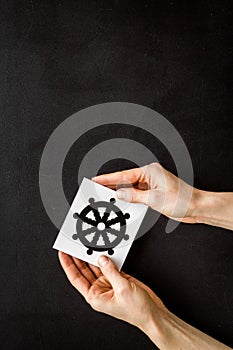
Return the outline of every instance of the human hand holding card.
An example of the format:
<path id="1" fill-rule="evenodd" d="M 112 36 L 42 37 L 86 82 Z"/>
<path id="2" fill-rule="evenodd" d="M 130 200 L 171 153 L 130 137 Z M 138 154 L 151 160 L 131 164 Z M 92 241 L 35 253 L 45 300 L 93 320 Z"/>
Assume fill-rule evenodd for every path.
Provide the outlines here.
<path id="1" fill-rule="evenodd" d="M 117 199 L 115 191 L 94 182 L 86 178 L 84 178 L 59 233 L 53 247 L 68 254 L 98 266 L 97 260 L 100 255 L 109 255 L 119 269 L 121 269 L 148 208 L 146 205 L 140 204 L 130 203 Z"/>

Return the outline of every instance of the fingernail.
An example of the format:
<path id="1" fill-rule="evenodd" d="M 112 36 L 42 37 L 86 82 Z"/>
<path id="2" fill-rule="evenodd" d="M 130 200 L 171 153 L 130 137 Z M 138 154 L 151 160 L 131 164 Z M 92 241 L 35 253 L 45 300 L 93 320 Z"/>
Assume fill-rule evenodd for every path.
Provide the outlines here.
<path id="1" fill-rule="evenodd" d="M 117 190 L 117 192 L 116 193 L 118 198 L 121 199 L 126 199 L 126 194 L 124 190 Z"/>
<path id="2" fill-rule="evenodd" d="M 100 256 L 98 260 L 99 265 L 102 267 L 106 265 L 109 261 L 108 257 L 104 256 Z"/>
<path id="3" fill-rule="evenodd" d="M 94 181 L 96 180 L 96 177 L 92 177 L 91 180 Z"/>

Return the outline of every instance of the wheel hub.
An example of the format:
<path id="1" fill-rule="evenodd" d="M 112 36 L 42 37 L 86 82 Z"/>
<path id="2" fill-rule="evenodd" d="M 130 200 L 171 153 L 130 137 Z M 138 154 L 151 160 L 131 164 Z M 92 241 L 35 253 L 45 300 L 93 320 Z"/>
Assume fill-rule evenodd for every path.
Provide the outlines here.
<path id="1" fill-rule="evenodd" d="M 105 230 L 105 226 L 106 227 L 104 222 L 100 222 L 99 224 L 98 222 L 97 228 L 100 232 L 101 231 Z"/>

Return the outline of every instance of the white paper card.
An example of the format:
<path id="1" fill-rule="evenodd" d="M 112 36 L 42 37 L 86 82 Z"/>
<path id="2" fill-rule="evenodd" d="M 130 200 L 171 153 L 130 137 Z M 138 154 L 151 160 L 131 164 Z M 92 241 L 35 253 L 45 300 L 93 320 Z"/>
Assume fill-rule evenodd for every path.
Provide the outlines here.
<path id="1" fill-rule="evenodd" d="M 92 264 L 98 266 L 97 260 L 100 255 L 105 255 L 110 257 L 119 269 L 121 269 L 148 208 L 146 205 L 126 202 L 122 200 L 117 199 L 115 191 L 108 188 L 86 178 L 84 178 L 59 233 L 53 247 L 54 248 Z"/>

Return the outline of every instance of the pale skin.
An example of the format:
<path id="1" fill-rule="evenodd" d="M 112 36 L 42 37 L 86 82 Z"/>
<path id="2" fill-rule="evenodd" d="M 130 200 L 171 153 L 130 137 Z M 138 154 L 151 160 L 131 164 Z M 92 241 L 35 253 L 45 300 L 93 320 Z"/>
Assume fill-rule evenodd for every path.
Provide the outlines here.
<path id="1" fill-rule="evenodd" d="M 59 258 L 62 266 L 71 284 L 79 291 L 94 310 L 105 313 L 134 325 L 144 332 L 159 349 L 174 350 L 210 349 L 215 350 L 231 349 L 230 348 L 189 325 L 170 312 L 150 288 L 138 280 L 131 276 L 119 271 L 108 257 L 101 256 L 98 261 L 99 267 L 89 264 L 59 251 Z M 218 193 L 202 191 L 190 186 L 166 170 L 156 162 L 144 167 L 108 174 L 100 175 L 92 180 L 116 190 L 118 198 L 133 202 L 143 203 L 173 219 L 188 223 L 203 223 L 233 230 L 233 193 Z"/>

